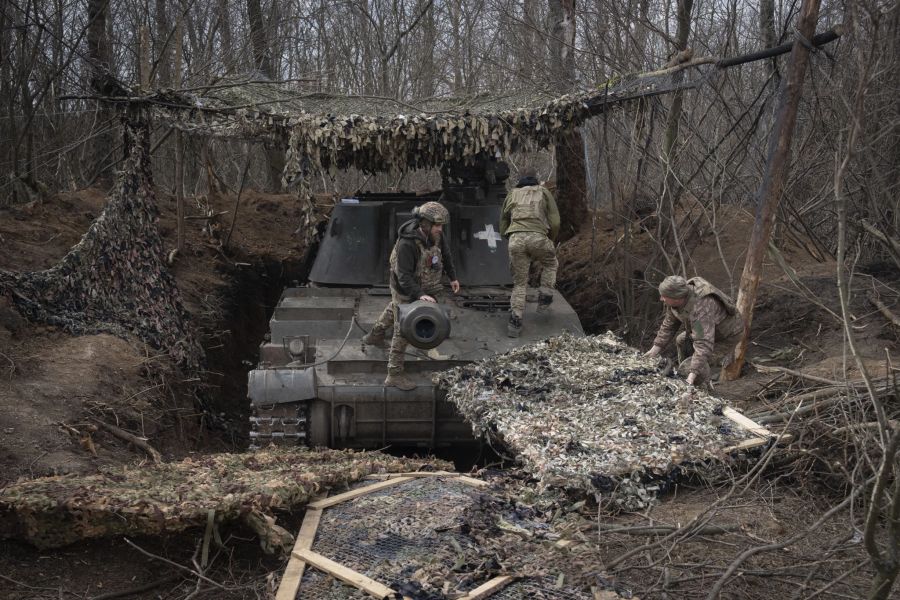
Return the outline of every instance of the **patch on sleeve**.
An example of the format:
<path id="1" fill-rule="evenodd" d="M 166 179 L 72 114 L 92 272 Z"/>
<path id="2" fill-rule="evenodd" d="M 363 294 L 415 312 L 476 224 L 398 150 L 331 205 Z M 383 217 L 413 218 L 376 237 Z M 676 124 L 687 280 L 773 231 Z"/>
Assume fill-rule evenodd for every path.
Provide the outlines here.
<path id="1" fill-rule="evenodd" d="M 703 339 L 704 335 L 704 329 L 702 324 L 699 320 L 695 320 L 693 324 L 693 331 L 692 331 L 694 339 Z"/>

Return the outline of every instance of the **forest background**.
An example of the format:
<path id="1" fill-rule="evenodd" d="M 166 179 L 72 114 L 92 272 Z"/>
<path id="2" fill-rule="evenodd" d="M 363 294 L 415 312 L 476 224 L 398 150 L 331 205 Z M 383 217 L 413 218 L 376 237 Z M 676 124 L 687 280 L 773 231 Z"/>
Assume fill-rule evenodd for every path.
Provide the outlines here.
<path id="1" fill-rule="evenodd" d="M 816 32 L 840 28 L 839 40 L 810 52 L 783 186 L 779 192 L 769 259 L 776 264 L 790 251 L 793 261 L 783 269 L 785 284 L 796 288 L 788 302 L 825 307 L 818 316 L 841 325 L 835 342 L 850 408 L 817 423 L 815 442 L 827 441 L 828 452 L 816 456 L 804 447 L 780 466 L 798 481 L 829 466 L 830 473 L 804 492 L 834 502 L 811 515 L 827 517 L 851 509 L 827 552 L 839 557 L 821 589 L 833 589 L 857 560 L 853 577 L 873 581 L 871 597 L 887 597 L 900 566 L 896 520 L 900 505 L 896 424 L 890 423 L 893 367 L 880 379 L 869 377 L 853 341 L 862 314 L 851 306 L 851 291 L 868 290 L 876 314 L 895 341 L 900 222 L 900 8 L 892 1 L 582 0 L 372 0 L 320 1 L 288 0 L 4 0 L 0 22 L 0 208 L 15 210 L 54 201 L 55 193 L 93 187 L 108 191 L 125 155 L 119 114 L 98 99 L 108 94 L 163 89 L 197 92 L 238 81 L 276 81 L 299 96 L 321 93 L 392 99 L 411 113 L 420 101 L 434 97 L 468 97 L 525 89 L 561 94 L 616 84 L 628 75 L 702 59 L 738 56 L 798 39 L 798 15 L 814 5 Z M 722 70 L 698 89 L 628 102 L 589 121 L 554 150 L 508 157 L 513 167 L 536 166 L 542 179 L 555 180 L 565 217 L 561 287 L 591 331 L 610 326 L 638 343 L 651 333 L 659 310 L 651 289 L 664 273 L 708 274 L 728 292 L 737 293 L 747 237 L 769 173 L 769 145 L 789 64 L 784 56 Z M 201 208 L 205 198 L 246 188 L 293 194 L 282 186 L 283 149 L 273 145 L 177 134 L 159 125 L 153 132 L 152 170 L 159 195 L 181 196 Z M 369 174 L 349 170 L 311 181 L 315 193 L 330 196 L 350 194 L 360 188 L 417 190 L 440 185 L 437 172 Z M 741 540 L 754 554 L 729 555 L 718 563 L 726 581 L 746 558 L 774 550 Z M 845 532 L 862 534 L 869 563 L 842 545 Z M 780 405 L 756 415 L 777 421 L 789 398 L 799 394 L 797 377 L 785 392 Z M 811 576 L 817 566 L 794 556 L 790 566 Z M 822 524 L 814 518 L 797 533 L 808 539 Z M 845 473 L 830 459 L 844 447 Z M 807 274 L 829 274 L 813 288 Z M 782 318 L 797 317 L 781 303 Z M 798 263 L 818 265 L 799 273 Z"/>

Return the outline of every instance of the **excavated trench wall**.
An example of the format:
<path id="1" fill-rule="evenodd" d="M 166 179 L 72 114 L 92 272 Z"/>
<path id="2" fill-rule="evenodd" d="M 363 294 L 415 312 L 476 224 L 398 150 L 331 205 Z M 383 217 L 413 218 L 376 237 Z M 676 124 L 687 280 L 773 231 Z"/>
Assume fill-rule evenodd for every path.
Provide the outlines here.
<path id="1" fill-rule="evenodd" d="M 259 348 L 268 330 L 269 321 L 284 288 L 305 281 L 309 266 L 304 261 L 294 260 L 281 260 L 276 258 L 243 254 L 233 257 L 234 264 L 225 275 L 229 283 L 220 296 L 221 314 L 211 323 L 202 325 L 209 329 L 205 338 L 208 367 L 204 380 L 210 409 L 216 413 L 235 445 L 245 447 L 249 440 L 249 403 L 247 399 L 247 374 L 258 362 Z"/>

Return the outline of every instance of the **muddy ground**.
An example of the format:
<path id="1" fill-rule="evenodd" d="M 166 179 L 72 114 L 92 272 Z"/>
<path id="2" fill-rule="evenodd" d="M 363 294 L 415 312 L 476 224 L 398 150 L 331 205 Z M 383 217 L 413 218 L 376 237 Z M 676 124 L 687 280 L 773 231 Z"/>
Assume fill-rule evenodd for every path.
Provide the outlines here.
<path id="1" fill-rule="evenodd" d="M 223 194 L 188 200 L 186 246 L 171 268 L 207 351 L 208 363 L 200 378 L 179 374 L 166 360 L 140 342 L 103 335 L 72 337 L 55 328 L 27 322 L 0 296 L 0 487 L 18 479 L 65 473 L 89 473 L 105 466 L 145 461 L 145 454 L 96 426 L 100 420 L 144 437 L 169 460 L 210 451 L 242 451 L 247 445 L 246 371 L 253 365 L 273 307 L 284 285 L 304 279 L 306 240 L 294 234 L 303 208 L 293 196 L 248 192 L 241 199 L 236 226 L 225 248 L 235 198 Z M 20 543 L 4 541 L 0 550 L 0 598 L 113 598 L 183 598 L 198 590 L 194 597 L 265 598 L 272 585 L 270 572 L 280 572 L 284 562 L 263 556 L 249 531 L 225 531 L 227 541 L 207 575 L 225 587 L 200 586 L 166 561 L 189 566 L 203 532 L 153 539 L 89 541 L 56 551 L 39 551 Z M 790 274 L 769 257 L 755 313 L 749 358 L 758 364 L 798 370 L 830 380 L 859 377 L 844 345 L 833 263 L 810 241 L 794 234 L 786 238 L 781 251 Z M 728 502 L 722 516 L 741 525 L 741 537 L 718 536 L 693 540 L 670 550 L 670 558 L 695 577 L 665 573 L 650 560 L 648 565 L 619 572 L 620 582 L 636 590 L 655 588 L 663 578 L 670 578 L 670 597 L 691 597 L 701 584 L 708 585 L 746 541 L 781 539 L 813 522 L 840 497 L 828 480 L 778 470 L 754 479 Z M 655 291 L 642 287 L 623 295 L 615 282 L 639 274 L 653 250 L 650 229 L 635 225 L 626 230 L 612 214 L 601 212 L 561 249 L 560 286 L 590 332 L 620 328 L 622 310 L 645 315 L 643 324 L 623 333 L 646 344 L 658 321 Z M 95 189 L 56 195 L 41 202 L 0 211 L 0 269 L 38 270 L 50 267 L 72 247 L 104 207 L 104 191 Z M 808 589 L 837 577 L 845 564 L 820 557 L 826 539 L 838 543 L 847 530 L 846 521 L 822 527 L 821 534 L 747 565 L 745 577 L 728 591 L 728 597 L 764 597 L 797 591 L 797 574 L 811 572 Z M 724 286 L 739 278 L 752 215 L 734 209 L 711 225 L 696 227 L 689 268 Z M 897 352 L 897 334 L 866 297 L 900 280 L 898 273 L 877 263 L 858 267 L 851 311 L 861 353 L 876 374 L 885 374 L 885 352 Z M 619 516 L 618 522 L 682 523 L 729 492 L 728 486 L 693 480 L 645 514 Z M 751 410 L 774 396 L 804 387 L 803 380 L 750 368 L 740 381 L 718 384 L 715 389 L 734 406 Z M 648 540 L 613 534 L 564 558 L 590 571 Z M 864 564 L 822 595 L 862 593 L 872 574 Z M 175 248 L 175 199 L 159 195 L 160 227 L 168 248 Z M 847 539 L 841 548 L 865 563 L 858 540 Z M 302 515 L 284 515 L 287 529 L 295 531 Z M 587 505 L 580 512 L 588 524 L 597 517 Z M 896 296 L 882 296 L 897 312 Z"/>

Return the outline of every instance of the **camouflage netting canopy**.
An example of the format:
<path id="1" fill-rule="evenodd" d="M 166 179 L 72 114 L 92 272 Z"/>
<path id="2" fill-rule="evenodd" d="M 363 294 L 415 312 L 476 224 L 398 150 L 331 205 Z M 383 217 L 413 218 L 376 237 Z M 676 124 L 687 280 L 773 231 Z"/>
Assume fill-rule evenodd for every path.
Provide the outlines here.
<path id="1" fill-rule="evenodd" d="M 178 365 L 195 371 L 203 362 L 203 351 L 196 339 L 176 285 L 166 266 L 160 235 L 155 224 L 158 216 L 150 167 L 148 119 L 203 135 L 251 138 L 287 147 L 284 182 L 300 182 L 302 197 L 310 174 L 354 167 L 369 172 L 423 168 L 472 163 L 477 159 L 502 157 L 518 149 L 546 147 L 604 107 L 636 98 L 695 86 L 698 82 L 664 72 L 625 78 L 588 91 L 557 97 L 541 91 L 478 95 L 467 99 L 437 98 L 413 105 L 385 98 L 301 93 L 276 83 L 234 78 L 191 91 L 160 91 L 150 95 L 106 98 L 124 107 L 123 120 L 127 156 L 108 204 L 79 243 L 54 268 L 34 273 L 0 272 L 0 292 L 9 294 L 21 312 L 33 320 L 59 325 L 74 334 L 107 332 L 124 337 L 129 333 L 170 355 Z"/>
<path id="2" fill-rule="evenodd" d="M 46 477 L 14 484 L 0 490 L 0 538 L 22 539 L 42 548 L 59 547 L 81 539 L 123 534 L 161 534 L 205 525 L 212 510 L 216 522 L 241 518 L 260 534 L 263 547 L 268 551 L 279 551 L 291 543 L 291 535 L 275 524 L 270 511 L 295 509 L 303 506 L 315 496 L 339 488 L 373 473 L 413 471 L 431 468 L 450 470 L 453 466 L 441 460 L 417 460 L 391 457 L 382 453 L 273 447 L 251 453 L 209 455 L 177 462 L 106 471 L 98 475 Z"/>
<path id="3" fill-rule="evenodd" d="M 722 422 L 722 402 L 689 386 L 679 379 L 658 374 L 655 360 L 645 357 L 609 333 L 602 336 L 575 337 L 565 334 L 436 375 L 436 384 L 446 389 L 448 397 L 478 433 L 484 435 L 515 455 L 541 484 L 595 494 L 612 509 L 637 510 L 643 508 L 683 470 L 725 458 L 724 449 L 752 437 L 746 430 L 737 430 Z"/>
<path id="4" fill-rule="evenodd" d="M 139 98 L 130 98 L 126 102 L 139 102 L 151 107 L 153 118 L 187 131 L 217 136 L 255 138 L 287 144 L 288 158 L 284 173 L 286 183 L 316 172 L 331 172 L 352 167 L 368 172 L 440 167 L 446 163 L 470 163 L 482 157 L 501 158 L 514 151 L 545 148 L 607 107 L 640 98 L 698 86 L 715 68 L 694 71 L 694 77 L 685 77 L 683 72 L 670 70 L 626 77 L 581 92 L 564 95 L 540 90 L 476 95 L 468 98 L 433 98 L 418 102 L 405 102 L 381 97 L 304 93 L 272 82 L 231 79 L 191 92 L 170 90 Z"/>
<path id="5" fill-rule="evenodd" d="M 0 293 L 8 293 L 19 310 L 31 320 L 57 325 L 74 334 L 108 333 L 122 337 L 133 334 L 148 344 L 169 354 L 178 365 L 195 370 L 202 362 L 203 351 L 196 339 L 174 279 L 166 267 L 162 240 L 156 225 L 158 214 L 150 169 L 148 129 L 145 122 L 133 118 L 124 122 L 127 155 L 112 192 L 103 211 L 78 243 L 53 267 L 44 271 L 19 273 L 0 270 Z"/>

